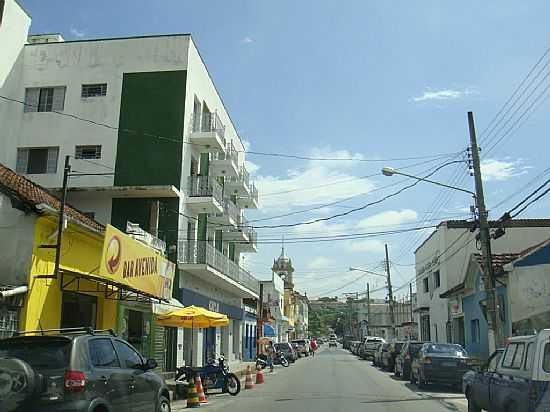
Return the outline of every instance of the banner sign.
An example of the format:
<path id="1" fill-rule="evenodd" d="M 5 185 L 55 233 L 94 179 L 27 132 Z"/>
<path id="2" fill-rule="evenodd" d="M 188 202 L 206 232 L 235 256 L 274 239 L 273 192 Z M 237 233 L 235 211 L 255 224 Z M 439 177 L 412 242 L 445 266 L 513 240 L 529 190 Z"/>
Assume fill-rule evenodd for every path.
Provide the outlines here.
<path id="1" fill-rule="evenodd" d="M 176 265 L 169 261 L 156 250 L 132 238 L 110 225 L 107 225 L 99 270 L 99 275 L 114 282 L 127 286 L 133 289 L 161 299 L 168 300 L 172 295 L 172 288 Z"/>

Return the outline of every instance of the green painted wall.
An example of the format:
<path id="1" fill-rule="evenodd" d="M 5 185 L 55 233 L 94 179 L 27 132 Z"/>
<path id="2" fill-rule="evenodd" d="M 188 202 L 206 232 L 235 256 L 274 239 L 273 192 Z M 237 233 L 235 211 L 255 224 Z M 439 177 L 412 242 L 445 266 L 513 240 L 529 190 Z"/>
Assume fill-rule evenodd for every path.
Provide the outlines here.
<path id="1" fill-rule="evenodd" d="M 125 73 L 123 77 L 117 150 L 114 185 L 118 186 L 135 185 L 173 185 L 179 188 L 181 175 L 186 81 L 186 71 L 170 71 L 166 72 Z M 176 141 L 159 140 L 144 133 L 168 137 Z"/>

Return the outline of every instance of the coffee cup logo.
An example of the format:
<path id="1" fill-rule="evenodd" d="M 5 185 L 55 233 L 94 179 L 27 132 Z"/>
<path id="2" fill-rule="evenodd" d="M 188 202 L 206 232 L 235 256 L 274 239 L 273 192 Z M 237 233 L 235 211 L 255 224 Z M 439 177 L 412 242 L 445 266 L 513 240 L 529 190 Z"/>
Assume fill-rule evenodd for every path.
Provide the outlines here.
<path id="1" fill-rule="evenodd" d="M 111 274 L 114 274 L 118 269 L 120 265 L 121 261 L 121 241 L 117 236 L 113 236 L 109 242 L 107 246 L 105 257 L 105 263 L 107 271 Z"/>

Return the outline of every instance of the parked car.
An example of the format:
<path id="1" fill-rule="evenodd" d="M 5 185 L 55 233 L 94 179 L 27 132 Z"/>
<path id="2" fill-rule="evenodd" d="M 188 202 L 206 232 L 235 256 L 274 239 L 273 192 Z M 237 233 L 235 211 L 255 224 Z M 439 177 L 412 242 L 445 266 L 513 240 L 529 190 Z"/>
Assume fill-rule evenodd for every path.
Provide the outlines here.
<path id="1" fill-rule="evenodd" d="M 352 354 L 357 355 L 357 349 L 360 343 L 360 341 L 350 341 L 349 345 L 349 349 Z"/>
<path id="2" fill-rule="evenodd" d="M 387 351 L 382 353 L 382 368 L 388 371 L 394 371 L 395 364 L 395 360 L 396 356 L 400 353 L 402 347 L 405 342 L 400 341 L 396 342 L 392 342 L 389 346 Z"/>
<path id="3" fill-rule="evenodd" d="M 504 352 L 504 348 L 500 348 L 495 351 L 481 367 L 478 371 L 471 370 L 464 374 L 462 380 L 462 389 L 468 401 L 468 407 L 469 411 L 480 411 L 482 407 L 488 410 L 490 397 L 489 388 L 489 382 L 496 372 L 497 367 Z"/>
<path id="4" fill-rule="evenodd" d="M 297 340 L 292 340 L 291 343 L 295 343 L 297 346 L 297 351 L 302 354 L 302 355 L 307 357 L 310 353 L 310 349 L 309 340 L 305 339 L 295 339 Z"/>
<path id="5" fill-rule="evenodd" d="M 371 336 L 364 339 L 364 353 L 365 358 L 368 358 L 373 359 L 376 351 L 380 343 L 384 343 L 387 342 L 383 339 L 384 338 Z"/>
<path id="6" fill-rule="evenodd" d="M 298 359 L 305 355 L 303 353 L 300 348 L 300 344 L 299 346 L 297 343 L 290 342 L 290 343 L 292 347 L 296 353 Z"/>
<path id="7" fill-rule="evenodd" d="M 373 365 L 376 366 L 381 367 L 383 361 L 382 361 L 384 354 L 388 349 L 390 344 L 388 343 L 381 343 L 377 344 L 379 345 L 377 350 L 374 354 L 373 359 Z"/>
<path id="8" fill-rule="evenodd" d="M 337 340 L 331 337 L 329 341 L 329 348 L 333 347 L 337 347 Z"/>
<path id="9" fill-rule="evenodd" d="M 395 360 L 394 373 L 396 377 L 400 377 L 405 380 L 409 380 L 410 378 L 411 366 L 412 360 L 416 354 L 423 344 L 428 342 L 414 341 L 407 341 L 401 349 L 400 353 L 396 356 Z"/>
<path id="10" fill-rule="evenodd" d="M 494 411 L 519 412 L 550 410 L 550 329 L 540 330 L 537 335 L 521 336 L 509 338 L 504 351 L 493 353 L 488 362 L 480 370 L 463 378 L 469 411 L 479 411 L 483 409 Z"/>
<path id="11" fill-rule="evenodd" d="M 275 350 L 278 352 L 282 352 L 285 357 L 290 363 L 294 363 L 298 358 L 297 352 L 296 351 L 290 343 L 286 342 L 282 343 L 278 343 L 274 344 Z"/>
<path id="12" fill-rule="evenodd" d="M 71 329 L 49 330 L 40 335 L 31 335 L 27 332 L 18 336 L 0 340 L 0 373 L 4 382 L 11 380 L 11 385 L 4 386 L 0 392 L 0 402 L 3 411 L 73 411 L 78 412 L 147 410 L 169 412 L 170 408 L 169 391 L 163 379 L 153 371 L 157 366 L 157 362 L 152 359 L 146 360 L 127 342 L 111 333 L 100 332 L 89 329 Z"/>
<path id="13" fill-rule="evenodd" d="M 462 385 L 462 377 L 470 368 L 470 360 L 467 353 L 463 347 L 457 344 L 437 343 L 424 343 L 412 361 L 410 383 L 417 383 L 419 388 L 423 388 L 429 383 L 440 383 L 454 385 Z"/>

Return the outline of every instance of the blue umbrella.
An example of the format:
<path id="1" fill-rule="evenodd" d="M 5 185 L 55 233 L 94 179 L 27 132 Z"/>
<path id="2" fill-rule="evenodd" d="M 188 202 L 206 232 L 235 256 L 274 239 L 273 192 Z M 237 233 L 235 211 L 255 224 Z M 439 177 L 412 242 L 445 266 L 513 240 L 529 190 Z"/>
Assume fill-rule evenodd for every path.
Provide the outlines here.
<path id="1" fill-rule="evenodd" d="M 264 324 L 264 336 L 267 337 L 276 337 L 277 335 L 274 328 L 270 325 L 268 324 Z"/>

